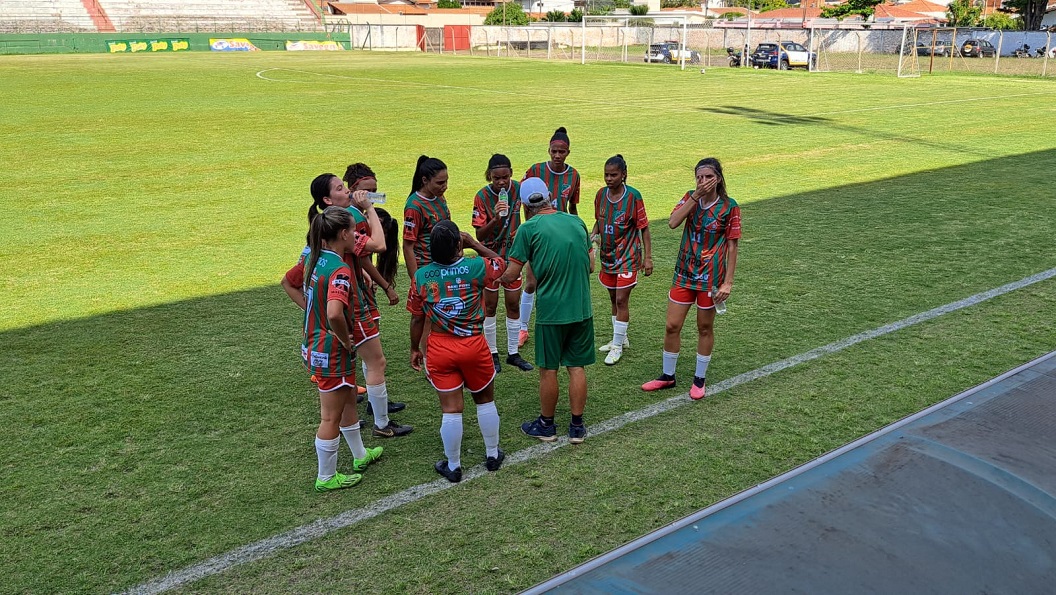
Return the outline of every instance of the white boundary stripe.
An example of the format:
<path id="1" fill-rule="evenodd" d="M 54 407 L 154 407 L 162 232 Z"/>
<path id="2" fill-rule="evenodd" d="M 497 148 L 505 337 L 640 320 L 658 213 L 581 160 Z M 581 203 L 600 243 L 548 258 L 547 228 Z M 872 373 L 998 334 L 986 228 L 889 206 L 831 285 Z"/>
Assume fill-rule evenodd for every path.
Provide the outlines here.
<path id="1" fill-rule="evenodd" d="M 310 81 L 271 78 L 264 73 L 275 71 L 283 71 L 314 76 L 355 81 L 364 81 L 433 88 L 461 90 L 500 95 L 521 96 L 518 92 L 466 86 L 449 85 L 393 79 L 375 78 L 315 72 L 295 69 L 275 67 L 258 71 L 255 76 L 263 81 L 282 83 L 309 83 Z M 886 110 L 898 110 L 921 107 L 969 102 L 990 101 L 1039 96 L 1052 96 L 1056 94 L 1050 91 L 1041 92 L 1021 93 L 1002 96 L 991 96 L 884 106 L 803 114 L 783 114 L 761 118 L 779 120 L 792 117 L 814 117 Z M 564 103 L 581 103 L 591 105 L 620 106 L 634 108 L 646 107 L 660 111 L 682 113 L 700 113 L 696 108 L 682 108 L 671 106 L 667 99 L 656 102 L 630 102 L 616 103 L 609 101 L 563 97 L 560 101 Z M 725 115 L 718 113 L 714 115 Z"/>
<path id="2" fill-rule="evenodd" d="M 318 520 L 283 533 L 244 546 L 129 589 L 124 593 L 135 594 L 160 593 L 224 571 L 232 567 L 255 561 L 375 517 L 381 514 L 458 485 L 439 479 L 431 482 L 414 486 L 381 499 L 370 505 Z M 829 354 L 841 351 L 859 343 L 909 327 L 1051 278 L 1056 277 L 1056 267 L 1016 281 L 829 344 L 730 378 L 711 386 L 707 394 L 713 395 Z M 690 404 L 685 393 L 631 412 L 588 427 L 589 435 L 598 435 L 619 429 L 629 424 Z M 536 459 L 554 450 L 568 445 L 567 437 L 561 437 L 556 442 L 539 444 L 510 454 L 505 461 L 508 465 Z M 487 473 L 481 464 L 464 474 L 463 483 L 474 480 Z"/>

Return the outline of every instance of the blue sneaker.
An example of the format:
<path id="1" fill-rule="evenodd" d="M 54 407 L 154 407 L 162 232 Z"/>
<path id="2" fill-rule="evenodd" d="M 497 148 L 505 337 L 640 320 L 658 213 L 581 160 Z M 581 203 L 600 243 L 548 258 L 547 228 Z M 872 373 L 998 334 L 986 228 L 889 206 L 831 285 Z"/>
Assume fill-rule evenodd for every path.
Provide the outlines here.
<path id="1" fill-rule="evenodd" d="M 570 444 L 579 444 L 585 441 L 587 433 L 585 425 L 576 425 L 570 424 L 568 434 Z"/>
<path id="2" fill-rule="evenodd" d="M 526 422 L 521 425 L 522 432 L 529 436 L 537 438 L 545 442 L 552 442 L 556 440 L 556 424 L 544 425 L 541 418 L 537 418 L 529 422 Z"/>

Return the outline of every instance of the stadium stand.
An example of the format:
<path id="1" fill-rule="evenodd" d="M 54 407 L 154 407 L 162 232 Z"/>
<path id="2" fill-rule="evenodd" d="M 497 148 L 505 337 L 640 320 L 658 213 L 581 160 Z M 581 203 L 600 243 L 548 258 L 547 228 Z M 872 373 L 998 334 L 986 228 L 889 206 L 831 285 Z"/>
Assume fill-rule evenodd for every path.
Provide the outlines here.
<path id="1" fill-rule="evenodd" d="M 78 32 L 92 32 L 97 31 L 96 25 L 81 0 L 0 0 L 0 33 Z"/>
<path id="2" fill-rule="evenodd" d="M 98 0 L 118 31 L 129 32 L 255 31 L 317 31 L 321 29 L 320 22 L 303 0 Z"/>

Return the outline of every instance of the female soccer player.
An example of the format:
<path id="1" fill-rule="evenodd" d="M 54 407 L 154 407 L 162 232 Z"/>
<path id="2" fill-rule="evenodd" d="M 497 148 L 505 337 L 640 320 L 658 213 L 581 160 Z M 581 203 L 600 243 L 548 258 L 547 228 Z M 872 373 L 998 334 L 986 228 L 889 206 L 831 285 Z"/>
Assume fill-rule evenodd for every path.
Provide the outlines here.
<path id="1" fill-rule="evenodd" d="M 334 174 L 322 174 L 314 179 L 311 185 L 313 204 L 309 211 L 309 220 L 313 219 L 322 207 L 332 205 L 347 209 L 353 218 L 355 228 L 362 241 L 342 256 L 354 273 L 352 331 L 353 344 L 366 362 L 367 397 L 371 404 L 371 411 L 374 417 L 373 437 L 385 438 L 408 435 L 414 427 L 399 424 L 387 416 L 391 411 L 402 409 L 405 405 L 399 403 L 390 409 L 385 381 L 385 359 L 381 349 L 378 326 L 367 303 L 367 295 L 361 265 L 370 253 L 386 251 L 383 228 L 377 214 L 363 190 L 356 191 L 354 201 L 347 187 Z M 287 275 L 283 285 L 289 295 L 297 302 L 289 287 L 297 287 L 300 280 L 297 276 L 302 269 L 294 267 Z"/>
<path id="2" fill-rule="evenodd" d="M 408 274 L 411 284 L 408 300 L 414 291 L 414 280 L 417 269 L 431 262 L 430 240 L 432 228 L 441 220 L 450 220 L 450 211 L 444 196 L 448 182 L 447 166 L 439 159 L 421 155 L 418 160 L 412 181 L 411 192 L 407 199 L 404 211 L 403 252 Z M 420 366 L 416 367 L 412 360 L 412 367 L 416 370 L 420 370 Z"/>
<path id="3" fill-rule="evenodd" d="M 355 315 L 360 331 L 357 335 L 357 350 L 361 355 L 364 376 L 367 385 L 368 413 L 374 417 L 375 425 L 373 433 L 376 437 L 390 437 L 406 435 L 410 430 L 410 426 L 402 426 L 389 419 L 387 415 L 405 409 L 405 403 L 389 401 L 385 376 L 386 362 L 380 340 L 380 314 L 374 292 L 377 287 L 381 287 L 387 296 L 390 305 L 398 304 L 399 298 L 394 286 L 397 263 L 397 245 L 398 225 L 383 209 L 375 209 L 384 234 L 385 250 L 356 257 L 357 264 L 364 274 L 357 275 L 363 300 L 362 307 L 357 307 Z M 364 163 L 354 163 L 346 169 L 344 180 L 350 190 L 370 192 L 377 192 L 378 187 L 375 173 Z M 358 225 L 364 225 L 367 217 L 357 209 L 352 212 Z M 374 415 L 375 405 L 383 401 L 387 402 L 387 410 L 380 415 Z M 378 268 L 372 261 L 373 254 L 378 254 Z"/>
<path id="4" fill-rule="evenodd" d="M 489 161 L 484 178 L 490 183 L 475 194 L 472 224 L 476 231 L 476 239 L 505 260 L 520 222 L 519 198 L 519 183 L 512 180 L 512 165 L 506 155 L 494 154 Z M 505 301 L 508 356 L 506 362 L 524 371 L 531 371 L 534 367 L 519 355 L 520 310 L 519 305 L 522 280 L 519 278 L 510 283 L 502 285 Z M 484 335 L 487 341 L 496 372 L 501 371 L 497 342 L 496 313 L 498 301 L 499 283 L 486 286 L 485 301 Z"/>
<path id="5" fill-rule="evenodd" d="M 695 167 L 696 187 L 678 202 L 669 219 L 669 225 L 673 230 L 684 223 L 684 230 L 669 296 L 664 343 L 662 375 L 642 386 L 646 392 L 675 387 L 675 373 L 680 345 L 680 332 L 690 307 L 696 302 L 698 332 L 696 370 L 689 396 L 696 401 L 707 395 L 705 377 L 714 345 L 715 304 L 725 301 L 731 293 L 737 261 L 738 241 L 741 236 L 741 219 L 738 204 L 728 196 L 721 164 L 716 158 L 704 158 Z"/>
<path id="6" fill-rule="evenodd" d="M 550 161 L 535 164 L 526 172 L 522 180 L 534 177 L 541 178 L 548 187 L 554 209 L 578 216 L 578 204 L 580 197 L 580 176 L 576 170 L 564 162 L 570 152 L 570 141 L 565 127 L 559 127 L 552 136 L 549 146 Z M 536 280 L 529 266 L 525 271 L 525 281 L 521 299 L 521 328 L 518 345 L 522 345 L 528 340 L 530 319 L 534 302 L 536 287 Z"/>
<path id="7" fill-rule="evenodd" d="M 302 288 L 305 308 L 304 337 L 301 350 L 305 365 L 317 380 L 321 417 L 315 440 L 318 462 L 318 470 L 315 491 L 324 492 L 353 486 L 363 478 L 358 472 L 381 456 L 382 448 L 366 449 L 362 442 L 352 389 L 355 385 L 354 349 L 347 321 L 353 307 L 350 297 L 354 275 L 340 255 L 352 250 L 363 240 L 353 228 L 353 219 L 345 208 L 329 207 L 314 217 L 308 234 L 309 252 L 305 261 Z M 340 435 L 344 436 L 353 454 L 353 474 L 345 475 L 336 472 Z"/>
<path id="8" fill-rule="evenodd" d="M 624 347 L 628 346 L 627 335 L 629 320 L 629 298 L 631 291 L 636 284 L 638 271 L 642 269 L 647 277 L 653 272 L 651 240 L 644 203 L 640 192 L 626 184 L 627 176 L 627 165 L 622 155 L 617 154 L 606 161 L 604 171 L 605 186 L 598 191 L 595 198 L 595 212 L 596 220 L 592 233 L 599 241 L 601 269 L 599 276 L 600 282 L 608 291 L 612 308 L 613 338 L 611 342 L 601 347 L 600 351 L 608 353 L 604 364 L 614 365 L 621 359 Z"/>
<path id="9" fill-rule="evenodd" d="M 454 484 L 462 479 L 460 452 L 463 432 L 462 415 L 464 407 L 463 387 L 469 390 L 477 406 L 477 420 L 484 440 L 487 471 L 497 471 L 503 462 L 504 454 L 499 447 L 499 418 L 494 401 L 494 379 L 496 374 L 482 331 L 484 317 L 483 296 L 487 284 L 494 284 L 506 269 L 505 261 L 448 220 L 437 222 L 430 232 L 431 262 L 418 269 L 415 276 L 413 293 L 407 306 L 412 315 L 412 361 L 420 367 L 425 360 L 429 381 L 437 391 L 443 413 L 440 432 L 446 457 L 435 464 L 434 469 Z M 463 258 L 463 246 L 471 247 L 484 258 Z M 431 329 L 425 350 L 421 344 L 427 316 Z"/>

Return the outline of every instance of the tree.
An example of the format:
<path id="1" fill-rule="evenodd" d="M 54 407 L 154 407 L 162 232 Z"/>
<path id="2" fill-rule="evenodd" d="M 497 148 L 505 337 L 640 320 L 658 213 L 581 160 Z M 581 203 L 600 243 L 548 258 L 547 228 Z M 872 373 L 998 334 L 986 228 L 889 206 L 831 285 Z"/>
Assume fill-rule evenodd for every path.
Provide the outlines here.
<path id="1" fill-rule="evenodd" d="M 1002 8 L 1008 11 L 1017 13 L 1022 20 L 1024 29 L 1028 31 L 1032 31 L 1039 30 L 1045 14 L 1046 7 L 1048 0 L 1005 0 Z"/>
<path id="2" fill-rule="evenodd" d="M 996 12 L 985 17 L 982 23 L 987 28 L 998 30 L 1021 30 L 1023 24 L 1022 20 L 1003 12 Z"/>
<path id="3" fill-rule="evenodd" d="M 948 26 L 955 27 L 973 27 L 978 25 L 982 12 L 982 8 L 976 5 L 974 0 L 953 0 L 948 6 L 947 14 Z"/>
<path id="4" fill-rule="evenodd" d="M 458 9 L 462 8 L 461 2 L 458 0 L 438 0 L 437 8 L 444 9 Z"/>
<path id="5" fill-rule="evenodd" d="M 520 4 L 513 2 L 504 2 L 502 5 L 498 6 L 485 17 L 484 25 L 507 25 L 520 26 L 527 25 L 531 22 L 528 15 L 524 11 Z"/>
<path id="6" fill-rule="evenodd" d="M 841 19 L 850 15 L 860 15 L 865 18 L 872 16 L 876 5 L 880 4 L 883 0 L 848 0 L 846 3 L 836 6 L 823 9 L 821 16 L 824 18 L 834 18 Z"/>
<path id="7" fill-rule="evenodd" d="M 552 23 L 557 22 L 567 22 L 567 15 L 563 11 L 557 10 L 551 10 L 546 13 L 544 20 Z"/>

